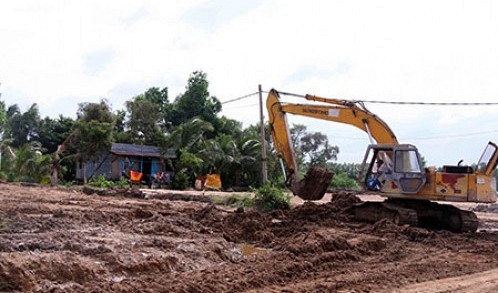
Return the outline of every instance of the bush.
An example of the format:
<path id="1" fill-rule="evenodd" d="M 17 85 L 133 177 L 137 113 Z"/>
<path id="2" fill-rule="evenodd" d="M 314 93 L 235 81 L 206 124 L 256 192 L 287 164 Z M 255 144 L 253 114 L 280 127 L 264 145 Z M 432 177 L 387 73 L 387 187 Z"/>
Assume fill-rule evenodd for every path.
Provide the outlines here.
<path id="1" fill-rule="evenodd" d="M 270 211 L 276 209 L 289 209 L 291 196 L 285 193 L 283 189 L 278 187 L 273 186 L 273 184 L 267 181 L 262 187 L 253 189 L 253 191 L 255 194 L 255 198 L 254 203 L 257 208 L 263 211 Z"/>
<path id="2" fill-rule="evenodd" d="M 88 183 L 89 186 L 100 188 L 108 188 L 114 186 L 114 183 L 111 181 L 107 180 L 105 176 L 103 175 L 98 176 L 100 177 L 95 178 L 91 178 Z"/>
<path id="3" fill-rule="evenodd" d="M 189 177 L 186 173 L 182 172 L 179 172 L 175 174 L 172 181 L 172 185 L 173 189 L 178 190 L 184 190 L 188 187 L 190 186 L 189 183 Z"/>

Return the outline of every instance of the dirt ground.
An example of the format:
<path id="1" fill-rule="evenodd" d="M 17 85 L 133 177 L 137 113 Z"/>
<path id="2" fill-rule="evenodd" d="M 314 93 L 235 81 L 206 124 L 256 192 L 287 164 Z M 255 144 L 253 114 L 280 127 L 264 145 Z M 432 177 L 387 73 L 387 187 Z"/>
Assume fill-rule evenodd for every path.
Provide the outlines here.
<path id="1" fill-rule="evenodd" d="M 318 203 L 293 201 L 294 208 L 265 214 L 251 209 L 237 210 L 200 201 L 183 201 L 181 196 L 167 199 L 151 192 L 146 199 L 129 197 L 118 194 L 114 196 L 88 195 L 78 191 L 40 187 L 26 187 L 10 184 L 0 184 L 0 292 L 296 292 L 498 292 L 498 210 L 495 205 L 462 205 L 479 210 L 480 228 L 477 233 L 461 234 L 394 225 L 386 221 L 371 224 L 354 221 L 346 210 L 357 198 L 350 196 L 335 196 L 332 202 L 330 196 Z M 197 194 L 186 199 L 193 200 L 204 195 Z"/>

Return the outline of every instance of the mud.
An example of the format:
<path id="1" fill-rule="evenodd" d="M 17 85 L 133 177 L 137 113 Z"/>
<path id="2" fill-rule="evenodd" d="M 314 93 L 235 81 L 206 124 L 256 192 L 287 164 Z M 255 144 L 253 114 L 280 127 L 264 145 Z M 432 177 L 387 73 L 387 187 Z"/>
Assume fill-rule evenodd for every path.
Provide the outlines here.
<path id="1" fill-rule="evenodd" d="M 446 277 L 452 283 L 456 278 L 469 285 L 473 275 L 492 280 L 482 282 L 490 292 L 498 290 L 498 286 L 492 279 L 498 278 L 498 234 L 491 229 L 473 234 L 461 234 L 395 225 L 384 220 L 371 224 L 354 221 L 347 209 L 362 197 L 348 192 L 333 193 L 331 202 L 318 204 L 307 202 L 292 209 L 264 213 L 248 208 L 235 210 L 207 202 L 146 198 L 137 198 L 132 195 L 101 196 L 95 193 L 88 195 L 78 191 L 0 184 L 0 291 L 17 292 L 280 292 L 397 292 L 420 284 L 430 289 L 433 282 L 443 289 Z M 484 219 L 481 224 L 496 228 L 497 222 L 489 222 Z"/>

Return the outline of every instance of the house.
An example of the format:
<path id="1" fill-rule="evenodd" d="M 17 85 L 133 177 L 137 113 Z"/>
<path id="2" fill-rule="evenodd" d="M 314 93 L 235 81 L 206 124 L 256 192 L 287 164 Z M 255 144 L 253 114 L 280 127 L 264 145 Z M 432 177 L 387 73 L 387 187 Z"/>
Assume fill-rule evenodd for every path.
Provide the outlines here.
<path id="1" fill-rule="evenodd" d="M 148 176 L 159 173 L 165 172 L 167 178 L 171 178 L 172 172 L 167 161 L 175 158 L 175 151 L 169 148 L 165 155 L 161 152 L 160 148 L 155 146 L 137 145 L 132 144 L 112 143 L 110 150 L 104 150 L 97 160 L 81 163 L 77 163 L 76 178 L 83 181 L 83 168 L 85 168 L 87 179 L 98 177 L 104 175 L 109 180 L 119 180 L 122 176 L 129 174 L 129 171 L 138 171 Z"/>

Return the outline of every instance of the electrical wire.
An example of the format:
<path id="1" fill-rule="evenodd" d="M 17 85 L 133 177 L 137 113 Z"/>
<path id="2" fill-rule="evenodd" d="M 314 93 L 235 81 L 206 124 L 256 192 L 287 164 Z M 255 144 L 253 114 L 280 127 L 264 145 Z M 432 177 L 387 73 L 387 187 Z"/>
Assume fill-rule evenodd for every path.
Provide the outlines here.
<path id="1" fill-rule="evenodd" d="M 413 105 L 434 106 L 481 106 L 498 105 L 498 102 L 411 102 L 389 101 L 381 101 L 375 100 L 371 101 L 367 100 L 355 100 L 355 102 L 371 103 L 382 104 L 406 105 Z"/>
<path id="2" fill-rule="evenodd" d="M 242 108 L 247 108 L 256 106 L 260 105 L 257 103 L 252 103 L 254 104 L 241 105 L 239 106 L 225 107 L 222 109 L 225 110 L 235 109 Z"/>
<path id="3" fill-rule="evenodd" d="M 255 92 L 250 94 L 249 94 L 235 98 L 231 99 L 227 101 L 221 102 L 221 104 L 225 104 L 237 101 L 248 98 L 257 94 L 259 94 L 259 92 Z"/>
<path id="4" fill-rule="evenodd" d="M 479 135 L 484 134 L 494 133 L 498 132 L 498 129 L 496 130 L 485 131 L 468 133 L 457 134 L 453 134 L 437 136 L 429 137 L 423 137 L 407 139 L 405 140 L 431 140 L 435 139 L 454 138 L 463 137 Z"/>
<path id="5" fill-rule="evenodd" d="M 416 102 L 408 101 L 410 102 L 393 101 L 371 100 L 359 100 L 355 99 L 350 102 L 357 103 L 372 103 L 383 104 L 406 105 L 411 105 L 444 106 L 483 106 L 498 105 L 498 102 Z M 307 96 L 305 95 L 286 92 L 279 92 L 280 94 L 290 96 L 301 98 L 305 98 Z"/>
<path id="6" fill-rule="evenodd" d="M 498 102 L 430 102 L 409 102 L 391 101 L 369 100 L 352 100 L 352 102 L 357 103 L 372 103 L 383 104 L 406 105 L 413 105 L 436 106 L 483 106 L 498 105 Z M 489 131 L 485 131 L 469 133 L 444 135 L 429 137 L 420 137 L 416 138 L 406 139 L 404 140 L 428 140 L 472 136 L 484 134 L 494 133 L 498 132 L 498 130 L 491 130 Z M 259 92 L 256 92 L 249 94 L 228 100 L 220 104 L 225 104 L 237 101 L 248 98 L 255 95 L 259 94 Z M 287 92 L 283 92 L 279 91 L 279 94 L 283 95 L 296 97 L 305 99 L 306 95 L 298 94 Z M 244 105 L 227 108 L 230 109 L 251 107 L 259 104 L 250 104 L 248 105 Z M 345 137 L 341 136 L 338 136 L 334 138 L 341 139 L 362 140 L 362 138 Z M 267 91 L 262 91 L 262 93 L 270 93 Z"/>

